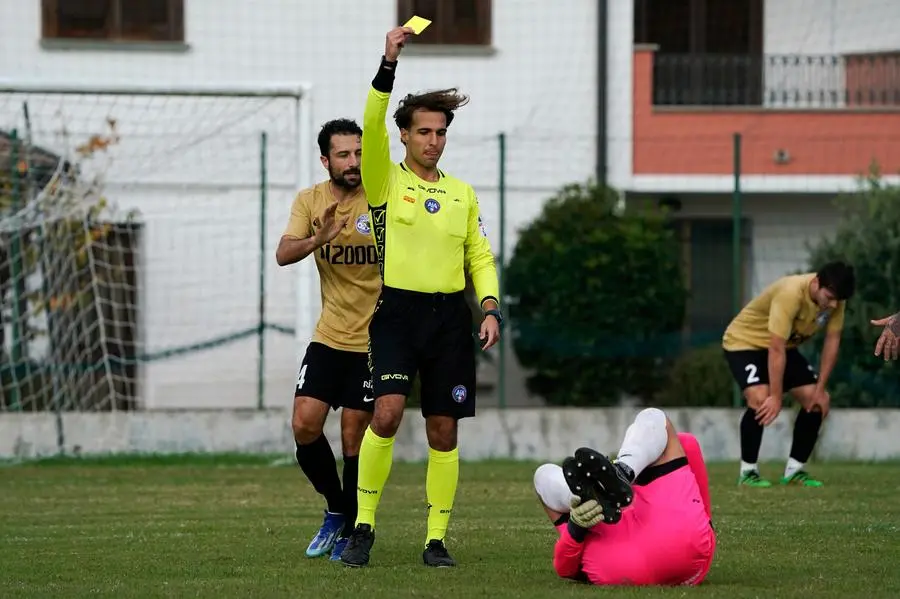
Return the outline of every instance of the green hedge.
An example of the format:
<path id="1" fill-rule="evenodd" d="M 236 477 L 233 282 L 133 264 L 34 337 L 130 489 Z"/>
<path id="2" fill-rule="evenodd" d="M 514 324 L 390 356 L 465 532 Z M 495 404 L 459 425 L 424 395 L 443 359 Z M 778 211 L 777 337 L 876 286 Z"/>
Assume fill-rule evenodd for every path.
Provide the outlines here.
<path id="1" fill-rule="evenodd" d="M 679 243 L 660 210 L 639 210 L 620 215 L 616 208 L 618 198 L 615 191 L 588 183 L 567 186 L 547 202 L 538 218 L 521 231 L 513 256 L 506 269 L 506 286 L 513 347 L 521 364 L 535 373 L 526 380 L 529 390 L 554 405 L 615 405 L 623 393 L 651 400 L 664 383 L 670 360 L 677 354 L 685 309 L 686 292 L 681 271 Z"/>
<path id="2" fill-rule="evenodd" d="M 660 407 L 699 406 L 720 407 L 731 407 L 733 403 L 733 393 L 734 383 L 720 344 L 716 343 L 688 350 L 674 361 L 665 386 L 656 396 L 654 404 Z"/>

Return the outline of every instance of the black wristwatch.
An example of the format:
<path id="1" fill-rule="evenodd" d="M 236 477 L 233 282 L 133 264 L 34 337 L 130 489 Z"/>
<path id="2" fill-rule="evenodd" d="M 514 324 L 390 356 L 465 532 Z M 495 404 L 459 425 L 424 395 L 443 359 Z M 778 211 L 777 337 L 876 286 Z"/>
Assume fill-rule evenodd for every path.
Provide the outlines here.
<path id="1" fill-rule="evenodd" d="M 484 312 L 484 316 L 493 315 L 497 320 L 499 325 L 502 326 L 503 322 L 503 318 L 502 314 L 499 309 L 489 309 Z"/>

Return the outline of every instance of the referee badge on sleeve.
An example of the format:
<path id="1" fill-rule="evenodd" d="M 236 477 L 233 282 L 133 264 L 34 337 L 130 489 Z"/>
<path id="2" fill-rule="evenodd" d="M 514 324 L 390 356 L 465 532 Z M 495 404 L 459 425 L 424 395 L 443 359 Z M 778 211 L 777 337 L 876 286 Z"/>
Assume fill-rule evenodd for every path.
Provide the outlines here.
<path id="1" fill-rule="evenodd" d="M 479 214 L 478 218 L 478 222 L 479 228 L 482 236 L 486 238 L 488 237 L 486 230 L 486 228 L 483 220 L 481 216 Z"/>

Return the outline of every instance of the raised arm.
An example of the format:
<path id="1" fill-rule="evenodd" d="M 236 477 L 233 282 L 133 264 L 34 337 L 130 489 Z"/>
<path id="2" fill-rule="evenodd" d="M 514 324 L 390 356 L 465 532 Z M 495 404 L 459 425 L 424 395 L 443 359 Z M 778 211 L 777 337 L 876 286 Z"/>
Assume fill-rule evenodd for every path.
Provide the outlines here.
<path id="1" fill-rule="evenodd" d="M 363 123 L 361 173 L 362 182 L 369 204 L 377 207 L 385 204 L 387 200 L 384 195 L 385 188 L 389 181 L 392 166 L 390 154 L 388 133 L 385 120 L 393 82 L 393 73 L 396 63 L 392 65 L 383 60 L 369 90 L 364 112 Z"/>
<path id="2" fill-rule="evenodd" d="M 316 240 L 312 234 L 311 221 L 312 221 L 309 209 L 308 198 L 309 192 L 305 191 L 298 194 L 292 204 L 290 218 L 276 250 L 276 261 L 279 266 L 286 266 L 301 261 L 317 249 Z"/>
<path id="3" fill-rule="evenodd" d="M 369 90 L 363 117 L 361 177 L 370 206 L 376 207 L 384 205 L 387 201 L 384 191 L 392 172 L 388 133 L 386 125 L 387 110 L 393 88 L 397 62 L 401 49 L 412 29 L 399 27 L 388 32 L 385 43 L 385 51 L 380 65 Z"/>
<path id="4" fill-rule="evenodd" d="M 336 237 L 347 223 L 350 217 L 344 217 L 336 221 L 335 214 L 338 203 L 334 202 L 326 208 L 322 215 L 322 221 L 319 230 L 314 233 L 311 226 L 312 220 L 309 203 L 311 191 L 299 193 L 292 206 L 291 214 L 288 224 L 276 250 L 276 260 L 279 266 L 286 266 L 301 261 Z"/>

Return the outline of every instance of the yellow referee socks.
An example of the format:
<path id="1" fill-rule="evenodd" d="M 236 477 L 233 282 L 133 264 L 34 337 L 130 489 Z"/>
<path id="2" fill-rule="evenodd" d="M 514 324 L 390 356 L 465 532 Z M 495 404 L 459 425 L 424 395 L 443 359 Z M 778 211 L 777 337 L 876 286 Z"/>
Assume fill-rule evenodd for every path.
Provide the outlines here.
<path id="1" fill-rule="evenodd" d="M 428 505 L 427 533 L 426 544 L 433 539 L 443 540 L 446 534 L 453 505 L 459 477 L 459 458 L 458 447 L 448 452 L 442 452 L 429 448 L 429 455 L 426 479 L 426 490 Z"/>
<path id="2" fill-rule="evenodd" d="M 389 476 L 392 464 L 394 438 L 385 438 L 377 436 L 369 426 L 365 432 L 361 446 L 358 466 L 359 470 L 357 488 L 358 510 L 356 524 L 368 524 L 375 530 L 375 513 L 385 485 Z"/>

